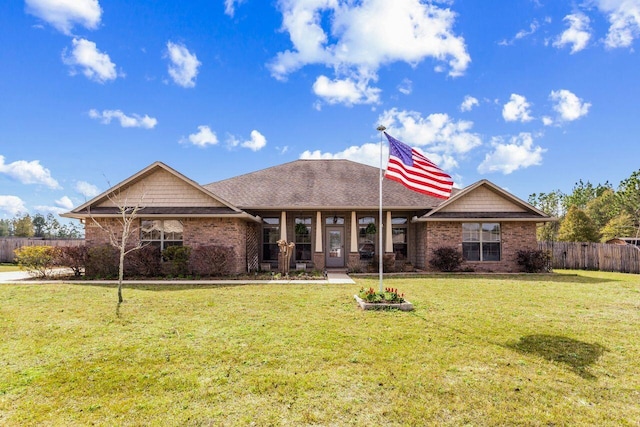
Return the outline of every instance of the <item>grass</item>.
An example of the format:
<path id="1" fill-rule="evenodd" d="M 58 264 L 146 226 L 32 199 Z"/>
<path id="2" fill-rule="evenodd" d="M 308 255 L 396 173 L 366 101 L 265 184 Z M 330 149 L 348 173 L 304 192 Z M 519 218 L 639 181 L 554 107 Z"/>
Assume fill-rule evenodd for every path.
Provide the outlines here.
<path id="1" fill-rule="evenodd" d="M 20 271 L 20 267 L 16 264 L 8 263 L 0 263 L 0 272 L 7 272 Z"/>
<path id="2" fill-rule="evenodd" d="M 362 312 L 352 298 L 361 286 L 377 288 L 377 279 L 357 279 L 358 285 L 276 285 L 190 286 L 150 285 L 124 288 L 125 303 L 117 308 L 115 287 L 72 284 L 42 285 L 0 285 L 0 425 L 166 425 L 170 426 L 233 425 L 579 425 L 639 425 L 640 421 L 640 276 L 594 272 L 564 272 L 552 275 L 495 276 L 443 275 L 420 278 L 386 278 L 384 284 L 403 291 L 415 307 L 415 312 Z"/>

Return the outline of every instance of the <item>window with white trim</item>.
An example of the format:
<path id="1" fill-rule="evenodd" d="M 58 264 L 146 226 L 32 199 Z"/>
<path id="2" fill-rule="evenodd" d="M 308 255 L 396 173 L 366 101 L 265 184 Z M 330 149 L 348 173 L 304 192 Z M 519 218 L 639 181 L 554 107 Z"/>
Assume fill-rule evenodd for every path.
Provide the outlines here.
<path id="1" fill-rule="evenodd" d="M 161 251 L 170 246 L 183 246 L 183 223 L 179 220 L 149 220 L 141 219 L 140 238 L 141 242 L 159 247 Z"/>
<path id="2" fill-rule="evenodd" d="M 462 249 L 464 259 L 468 261 L 499 261 L 501 256 L 501 235 L 499 223 L 462 223 L 463 236 Z"/>

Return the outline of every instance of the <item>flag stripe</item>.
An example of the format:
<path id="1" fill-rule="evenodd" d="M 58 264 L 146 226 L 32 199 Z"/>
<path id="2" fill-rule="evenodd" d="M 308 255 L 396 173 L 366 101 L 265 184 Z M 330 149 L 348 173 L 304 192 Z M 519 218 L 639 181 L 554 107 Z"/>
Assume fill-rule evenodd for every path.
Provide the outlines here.
<path id="1" fill-rule="evenodd" d="M 418 183 L 425 182 L 435 186 L 441 187 L 446 190 L 451 185 L 451 181 L 446 176 L 438 175 L 431 173 L 426 173 L 420 169 L 404 167 L 395 158 L 390 158 L 387 168 L 388 171 L 395 171 L 402 174 L 410 181 Z"/>
<path id="2" fill-rule="evenodd" d="M 452 178 L 426 157 L 417 151 L 392 137 L 385 132 L 385 135 L 389 141 L 390 150 L 390 154 L 385 177 L 398 182 L 410 189 L 414 191 L 434 197 L 446 199 L 450 197 L 453 184 Z"/>

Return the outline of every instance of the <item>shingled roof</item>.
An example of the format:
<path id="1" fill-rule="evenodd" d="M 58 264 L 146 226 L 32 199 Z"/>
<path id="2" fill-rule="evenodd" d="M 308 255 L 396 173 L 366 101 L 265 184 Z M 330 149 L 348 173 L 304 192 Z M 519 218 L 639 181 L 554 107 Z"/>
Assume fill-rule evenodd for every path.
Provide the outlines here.
<path id="1" fill-rule="evenodd" d="M 379 169 L 374 167 L 346 160 L 299 160 L 205 185 L 204 188 L 228 201 L 238 208 L 245 209 L 332 209 L 338 208 L 351 209 L 377 209 L 379 205 Z M 394 181 L 383 180 L 383 204 L 385 208 L 417 210 L 421 209 L 430 210 L 444 201 L 415 192 Z"/>

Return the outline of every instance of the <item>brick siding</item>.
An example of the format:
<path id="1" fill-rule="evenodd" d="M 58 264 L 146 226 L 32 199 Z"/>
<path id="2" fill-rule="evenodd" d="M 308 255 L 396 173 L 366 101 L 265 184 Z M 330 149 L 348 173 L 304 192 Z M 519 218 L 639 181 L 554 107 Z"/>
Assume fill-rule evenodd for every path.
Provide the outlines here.
<path id="1" fill-rule="evenodd" d="M 538 248 L 536 237 L 536 224 L 532 222 L 501 222 L 501 260 L 480 262 L 465 261 L 462 268 L 470 268 L 477 272 L 517 272 L 522 271 L 516 261 L 516 251 L 523 249 L 534 250 Z M 433 271 L 428 262 L 432 255 L 433 250 L 442 246 L 452 246 L 462 253 L 462 222 L 430 222 L 425 224 L 423 230 L 418 232 L 418 241 L 424 240 L 424 268 L 429 271 Z M 419 259 L 417 265 L 421 267 Z M 417 253 L 421 252 L 419 248 Z"/>
<path id="2" fill-rule="evenodd" d="M 247 236 L 257 232 L 257 227 L 251 230 L 251 225 L 240 219 L 228 218 L 188 218 L 182 219 L 183 225 L 183 244 L 192 248 L 209 245 L 234 247 L 234 264 L 230 269 L 230 273 L 242 273 L 247 271 Z M 110 245 L 108 233 L 89 220 L 85 227 L 85 240 L 87 246 Z M 116 219 L 96 218 L 103 228 L 110 228 L 114 230 L 119 230 L 120 226 Z M 132 245 L 137 244 L 139 237 L 139 228 L 137 225 L 129 241 Z"/>

